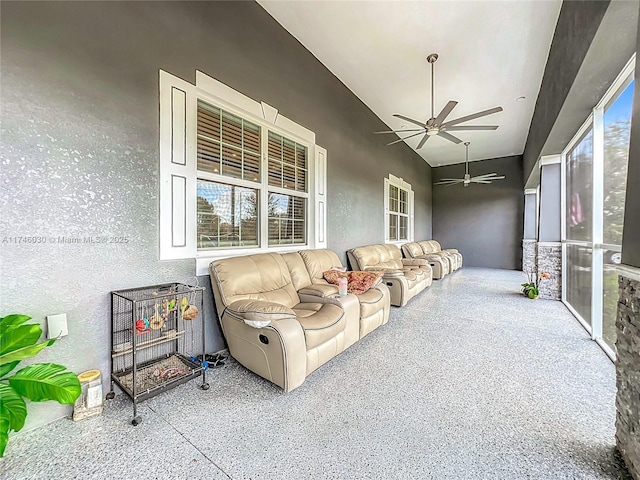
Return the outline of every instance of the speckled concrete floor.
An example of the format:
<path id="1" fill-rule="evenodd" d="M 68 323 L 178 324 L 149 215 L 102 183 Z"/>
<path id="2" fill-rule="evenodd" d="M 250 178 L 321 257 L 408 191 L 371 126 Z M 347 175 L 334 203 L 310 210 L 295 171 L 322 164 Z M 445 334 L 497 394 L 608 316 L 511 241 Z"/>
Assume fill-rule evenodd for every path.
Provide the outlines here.
<path id="1" fill-rule="evenodd" d="M 389 322 L 312 374 L 299 389 L 287 394 L 233 362 L 210 373 L 211 390 L 201 392 L 195 380 L 141 404 L 142 425 L 130 426 L 131 403 L 121 396 L 108 403 L 104 415 L 77 423 L 64 419 L 36 431 L 12 436 L 5 458 L 0 463 L 0 477 L 8 479 L 398 479 L 630 479 L 614 450 L 615 376 L 614 366 L 560 302 L 526 299 L 518 293 L 523 278 L 519 272 L 471 268 L 464 268 L 429 288 L 402 308 L 393 308 Z"/>

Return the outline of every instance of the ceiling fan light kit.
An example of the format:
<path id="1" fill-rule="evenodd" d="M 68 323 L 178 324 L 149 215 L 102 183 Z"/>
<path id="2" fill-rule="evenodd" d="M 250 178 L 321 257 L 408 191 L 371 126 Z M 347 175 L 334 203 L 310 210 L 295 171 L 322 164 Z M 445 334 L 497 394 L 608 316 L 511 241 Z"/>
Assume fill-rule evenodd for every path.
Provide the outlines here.
<path id="1" fill-rule="evenodd" d="M 434 185 L 443 185 L 450 186 L 462 183 L 465 188 L 471 183 L 486 184 L 490 184 L 494 180 L 500 180 L 506 178 L 505 176 L 500 176 L 496 173 L 492 173 L 471 177 L 469 173 L 468 163 L 468 148 L 471 142 L 464 142 L 466 151 L 465 158 L 465 173 L 463 178 L 461 179 L 446 178 L 434 183 Z"/>
<path id="2" fill-rule="evenodd" d="M 423 137 L 415 148 L 420 150 L 431 136 L 439 136 L 456 144 L 462 143 L 462 140 L 446 132 L 451 131 L 469 131 L 496 130 L 498 126 L 492 126 L 478 125 L 470 126 L 458 125 L 461 123 L 476 119 L 502 111 L 502 107 L 496 107 L 445 122 L 445 120 L 459 102 L 450 100 L 436 117 L 434 114 L 434 65 L 438 58 L 438 54 L 434 53 L 427 56 L 427 61 L 431 66 L 431 117 L 424 122 L 417 120 L 398 114 L 392 115 L 420 127 L 417 129 L 407 129 L 382 131 L 373 133 L 379 134 L 390 133 L 417 132 L 386 144 L 391 145 L 410 138 L 423 134 Z"/>

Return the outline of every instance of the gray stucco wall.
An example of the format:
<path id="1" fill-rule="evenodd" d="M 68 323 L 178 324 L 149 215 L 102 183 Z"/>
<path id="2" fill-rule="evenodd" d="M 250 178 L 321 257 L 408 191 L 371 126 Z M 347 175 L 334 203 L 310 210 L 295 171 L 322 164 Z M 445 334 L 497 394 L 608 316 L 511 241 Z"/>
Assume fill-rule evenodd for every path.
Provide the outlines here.
<path id="1" fill-rule="evenodd" d="M 538 238 L 540 242 L 559 242 L 561 239 L 561 164 L 552 164 L 550 165 L 543 165 L 541 170 L 540 201 L 539 236 Z"/>
<path id="2" fill-rule="evenodd" d="M 637 58 L 636 56 L 634 99 L 630 140 L 625 210 L 625 217 L 622 247 L 622 263 L 640 268 L 640 188 L 636 185 L 640 175 L 640 57 L 640 22 L 639 20 L 636 46 Z"/>
<path id="3" fill-rule="evenodd" d="M 62 362 L 76 372 L 98 367 L 108 376 L 110 331 L 109 291 L 170 281 L 194 282 L 195 261 L 158 261 L 158 69 L 163 69 L 194 83 L 196 68 L 258 101 L 264 101 L 316 133 L 317 143 L 328 149 L 328 245 L 345 259 L 344 251 L 350 247 L 383 241 L 383 180 L 390 172 L 411 182 L 416 196 L 416 237 L 431 238 L 431 168 L 404 143 L 386 148 L 384 139 L 370 133 L 386 126 L 359 100 L 258 5 L 251 2 L 1 2 L 2 125 L 0 205 L 2 209 L 3 237 L 17 239 L 2 246 L 1 266 L 3 295 L 0 300 L 0 315 L 22 311 L 42 323 L 46 314 L 66 312 L 69 319 L 69 335 L 39 356 L 40 360 Z M 51 403 L 30 406 L 27 429 L 66 414 L 69 409 Z M 209 314 L 207 351 L 216 351 L 224 346 L 216 321 Z M 82 242 L 88 236 L 115 236 L 120 242 L 91 245 Z M 41 243 L 15 243 L 22 237 L 42 238 Z M 206 312 L 213 313 L 210 295 L 206 296 Z M 62 239 L 82 239 L 80 243 L 65 243 Z M 200 283 L 208 286 L 208 278 L 200 277 Z"/>
<path id="4" fill-rule="evenodd" d="M 566 98 L 573 84 L 594 36 L 609 5 L 609 0 L 582 1 L 564 0 L 561 8 L 544 73 L 523 155 L 524 163 L 524 179 L 528 178 L 541 153 Z"/>
<path id="5" fill-rule="evenodd" d="M 525 194 L 524 201 L 524 226 L 523 239 L 537 239 L 537 204 L 536 193 L 531 194 Z"/>
<path id="6" fill-rule="evenodd" d="M 507 177 L 503 180 L 497 180 L 490 184 L 472 184 L 467 187 L 460 185 L 450 186 L 434 186 L 433 207 L 433 238 L 439 241 L 444 248 L 456 248 L 463 254 L 465 266 L 470 266 L 511 269 L 520 269 L 522 257 L 522 239 L 524 210 L 522 156 L 512 156 L 470 163 L 469 168 L 471 176 L 494 172 Z M 464 166 L 459 164 L 433 168 L 434 183 L 443 178 L 461 178 L 464 173 Z"/>

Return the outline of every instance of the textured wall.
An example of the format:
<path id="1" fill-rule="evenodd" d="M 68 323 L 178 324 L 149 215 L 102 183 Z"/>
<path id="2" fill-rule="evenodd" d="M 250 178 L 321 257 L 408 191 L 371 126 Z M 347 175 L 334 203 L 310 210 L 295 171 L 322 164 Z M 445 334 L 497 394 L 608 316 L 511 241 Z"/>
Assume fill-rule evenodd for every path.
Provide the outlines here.
<path id="1" fill-rule="evenodd" d="M 537 271 L 537 242 L 534 240 L 524 240 L 522 244 L 523 251 L 522 262 L 522 270 L 526 273 L 531 272 L 536 275 Z"/>
<path id="2" fill-rule="evenodd" d="M 524 202 L 524 228 L 523 239 L 537 239 L 537 201 L 536 194 L 525 194 Z"/>
<path id="3" fill-rule="evenodd" d="M 542 242 L 557 242 L 561 240 L 561 164 L 542 165 L 541 172 L 540 197 L 540 210 L 538 239 Z"/>
<path id="4" fill-rule="evenodd" d="M 640 19 L 638 25 L 636 48 L 637 55 L 636 60 L 634 94 L 634 100 L 630 140 L 628 170 L 628 183 L 626 191 L 625 218 L 623 236 L 622 263 L 640 268 L 640 214 L 640 188 L 636 185 L 640 175 L 640 58 Z"/>
<path id="5" fill-rule="evenodd" d="M 524 174 L 527 179 L 539 157 L 575 79 L 609 4 L 609 0 L 583 1 L 565 0 L 562 5 L 548 57 L 530 128 L 523 155 L 524 163 Z"/>
<path id="6" fill-rule="evenodd" d="M 390 173 L 410 181 L 416 193 L 416 236 L 431 238 L 431 192 L 430 167 L 404 144 L 386 148 L 384 139 L 370 133 L 386 127 L 381 121 L 256 3 L 241 2 L 1 2 L 2 126 L 0 197 L 3 224 L 1 313 L 26 312 L 41 322 L 47 314 L 67 312 L 70 334 L 40 356 L 44 360 L 63 362 L 76 371 L 99 367 L 107 375 L 109 367 L 109 291 L 175 280 L 193 282 L 194 260 L 158 262 L 158 69 L 163 69 L 194 83 L 196 68 L 254 99 L 276 106 L 282 114 L 316 132 L 318 143 L 328 149 L 328 245 L 344 257 L 346 248 L 383 241 L 383 178 Z M 65 414 L 66 408 L 43 404 L 31 406 L 28 428 Z M 224 346 L 216 322 L 209 321 L 207 350 L 216 351 Z M 213 312 L 210 295 L 205 298 L 207 312 Z M 89 236 L 100 243 L 88 243 Z"/>
<path id="7" fill-rule="evenodd" d="M 497 180 L 490 184 L 472 184 L 467 187 L 461 185 L 449 186 L 434 186 L 433 205 L 433 238 L 439 241 L 444 248 L 456 248 L 463 254 L 465 266 L 472 266 L 521 270 L 524 197 L 522 193 L 523 177 L 521 155 L 469 163 L 469 169 L 471 176 L 494 172 L 507 177 L 503 180 Z M 464 164 L 433 168 L 434 183 L 443 178 L 462 178 L 464 171 Z"/>
<path id="8" fill-rule="evenodd" d="M 617 409 L 616 428 L 617 445 L 634 479 L 640 479 L 640 314 L 640 282 L 620 275 L 619 280 L 620 296 L 616 323 L 617 335 L 616 345 L 617 351 L 616 371 L 617 375 L 617 391 L 616 405 Z"/>

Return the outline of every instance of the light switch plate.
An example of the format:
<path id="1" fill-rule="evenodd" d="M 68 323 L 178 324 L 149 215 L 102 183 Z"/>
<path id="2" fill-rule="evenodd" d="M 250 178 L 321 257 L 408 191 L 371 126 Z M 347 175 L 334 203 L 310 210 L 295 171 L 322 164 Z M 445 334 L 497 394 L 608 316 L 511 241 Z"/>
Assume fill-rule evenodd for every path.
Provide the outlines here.
<path id="1" fill-rule="evenodd" d="M 48 326 L 47 337 L 49 339 L 56 338 L 68 335 L 67 318 L 66 312 L 62 314 L 49 315 L 46 317 Z"/>

